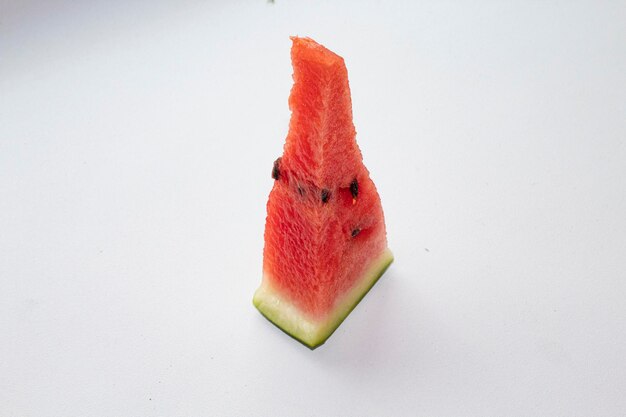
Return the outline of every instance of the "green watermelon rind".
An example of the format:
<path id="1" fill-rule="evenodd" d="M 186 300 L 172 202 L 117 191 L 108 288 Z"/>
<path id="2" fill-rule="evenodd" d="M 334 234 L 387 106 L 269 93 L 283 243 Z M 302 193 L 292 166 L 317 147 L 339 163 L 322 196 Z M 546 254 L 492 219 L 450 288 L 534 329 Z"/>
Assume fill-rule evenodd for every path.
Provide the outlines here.
<path id="1" fill-rule="evenodd" d="M 309 318 L 296 307 L 268 285 L 271 280 L 265 278 L 253 297 L 253 303 L 262 315 L 284 332 L 311 349 L 317 348 L 327 340 L 360 302 L 381 277 L 394 260 L 393 254 L 387 248 L 369 267 L 355 286 L 345 295 L 343 299 L 324 321 L 316 321 Z"/>

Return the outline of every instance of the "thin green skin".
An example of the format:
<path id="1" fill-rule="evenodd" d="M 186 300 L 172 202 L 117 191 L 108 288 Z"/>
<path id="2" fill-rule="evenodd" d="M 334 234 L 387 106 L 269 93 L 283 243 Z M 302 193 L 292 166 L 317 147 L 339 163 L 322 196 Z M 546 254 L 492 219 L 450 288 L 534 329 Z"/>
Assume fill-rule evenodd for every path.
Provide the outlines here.
<path id="1" fill-rule="evenodd" d="M 253 298 L 253 304 L 262 315 L 269 321 L 286 334 L 310 349 L 314 350 L 318 347 L 324 344 L 349 315 L 369 292 L 379 280 L 389 267 L 394 260 L 392 255 L 380 268 L 372 282 L 354 301 L 350 308 L 337 320 L 335 325 L 331 327 L 329 332 L 324 335 L 319 339 L 310 344 L 297 335 L 299 334 L 291 333 L 280 326 L 260 308 L 260 304 Z"/>

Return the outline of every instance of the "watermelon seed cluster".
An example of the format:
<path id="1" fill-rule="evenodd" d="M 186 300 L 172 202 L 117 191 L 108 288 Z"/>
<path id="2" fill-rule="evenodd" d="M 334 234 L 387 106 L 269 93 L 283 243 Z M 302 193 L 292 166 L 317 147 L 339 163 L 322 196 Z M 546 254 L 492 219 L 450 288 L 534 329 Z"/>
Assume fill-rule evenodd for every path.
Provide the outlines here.
<path id="1" fill-rule="evenodd" d="M 280 168 L 282 157 L 279 157 L 274 161 L 271 176 L 276 181 L 280 180 L 281 175 Z M 351 182 L 349 186 L 350 192 L 352 196 L 353 200 L 354 205 L 358 196 L 359 190 L 359 186 L 358 182 L 355 177 Z M 331 193 L 328 189 L 321 189 L 321 200 L 324 205 L 329 201 Z M 300 196 L 304 196 L 305 190 L 299 183 L 297 186 L 297 190 Z M 352 237 L 356 236 L 360 233 L 360 229 L 357 228 L 352 231 Z"/>

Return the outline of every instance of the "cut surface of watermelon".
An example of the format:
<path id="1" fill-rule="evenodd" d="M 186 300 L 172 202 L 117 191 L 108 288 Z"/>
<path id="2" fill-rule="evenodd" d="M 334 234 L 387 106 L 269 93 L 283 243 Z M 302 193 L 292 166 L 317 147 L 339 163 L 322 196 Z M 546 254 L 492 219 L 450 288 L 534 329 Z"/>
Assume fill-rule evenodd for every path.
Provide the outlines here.
<path id="1" fill-rule="evenodd" d="M 294 84 L 288 101 L 292 113 L 283 155 L 274 162 L 272 177 L 275 181 L 267 203 L 262 282 L 252 301 L 262 314 L 284 331 L 312 349 L 325 342 L 391 264 L 393 257 L 387 246 L 385 223 L 380 198 L 365 166 L 355 138 L 356 134 L 352 119 L 352 107 L 346 67 L 342 58 L 309 38 L 293 37 L 291 55 L 294 72 Z"/>

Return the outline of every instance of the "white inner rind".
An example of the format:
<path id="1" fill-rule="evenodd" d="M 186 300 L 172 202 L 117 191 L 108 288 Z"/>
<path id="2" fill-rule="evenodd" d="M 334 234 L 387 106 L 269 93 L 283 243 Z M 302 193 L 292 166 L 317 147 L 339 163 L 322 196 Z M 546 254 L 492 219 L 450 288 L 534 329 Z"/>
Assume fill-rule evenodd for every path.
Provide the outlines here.
<path id="1" fill-rule="evenodd" d="M 263 282 L 254 294 L 253 303 L 261 313 L 283 330 L 310 347 L 320 346 L 341 323 L 360 300 L 380 277 L 384 271 L 393 260 L 393 256 L 390 250 L 386 249 L 367 269 L 361 279 L 357 280 L 354 287 L 338 300 L 335 309 L 322 319 L 315 319 L 307 315 L 293 304 L 284 298 L 269 285 L 270 280 L 264 272 Z"/>

